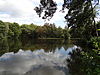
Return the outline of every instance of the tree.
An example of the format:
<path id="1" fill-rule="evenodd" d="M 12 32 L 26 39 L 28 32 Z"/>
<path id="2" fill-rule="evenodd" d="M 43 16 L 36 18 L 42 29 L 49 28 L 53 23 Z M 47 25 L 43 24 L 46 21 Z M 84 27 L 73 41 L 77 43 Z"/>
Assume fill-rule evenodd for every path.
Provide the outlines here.
<path id="1" fill-rule="evenodd" d="M 46 38 L 46 31 L 44 27 L 43 26 L 39 26 L 36 30 L 37 37 L 40 38 Z"/>
<path id="2" fill-rule="evenodd" d="M 33 24 L 27 25 L 28 24 L 23 24 L 21 27 L 21 32 L 22 30 L 21 37 L 24 38 L 35 38 L 36 36 L 36 32 L 37 26 Z"/>
<path id="3" fill-rule="evenodd" d="M 55 35 L 59 38 L 64 38 L 63 30 L 60 26 L 57 28 L 57 33 L 56 31 L 57 34 Z"/>
<path id="4" fill-rule="evenodd" d="M 8 27 L 4 22 L 0 21 L 0 39 L 6 38 L 7 37 Z"/>
<path id="5" fill-rule="evenodd" d="M 64 27 L 66 28 L 63 30 L 64 38 L 64 39 L 68 39 L 69 40 L 71 36 L 69 32 L 69 28 Z"/>
<path id="6" fill-rule="evenodd" d="M 89 35 L 88 40 L 91 36 L 95 36 L 96 32 L 94 29 L 94 26 L 96 30 L 95 23 L 95 19 L 94 21 L 95 15 L 94 10 L 96 5 L 99 3 L 99 0 L 64 0 L 64 2 L 62 6 L 62 8 L 63 12 L 66 7 L 68 10 L 68 12 L 65 17 L 68 27 L 69 29 L 69 27 L 73 27 L 73 26 L 78 29 L 75 30 L 78 30 L 79 28 L 79 32 L 81 28 L 82 30 L 81 34 L 83 35 L 86 31 L 88 33 L 86 34 L 82 37 L 87 37 L 87 35 Z M 40 6 L 35 8 L 37 14 L 38 12 L 38 15 L 42 15 L 40 14 L 44 11 L 48 11 L 49 12 L 54 10 L 55 11 L 58 9 L 53 9 L 49 10 L 48 7 L 51 8 L 56 8 L 57 6 L 57 4 L 52 0 L 40 0 Z M 43 12 L 46 14 L 44 15 L 49 15 L 43 18 L 44 16 L 41 17 L 44 19 L 47 19 L 49 17 L 51 17 L 52 14 L 53 16 L 55 12 L 49 13 L 51 14 L 50 16 L 47 12 Z M 92 4 L 93 2 L 97 4 L 94 5 Z"/>
<path id="7" fill-rule="evenodd" d="M 8 38 L 18 38 L 20 36 L 21 32 L 21 31 L 20 27 L 18 23 L 8 23 L 9 27 L 8 36 Z"/>

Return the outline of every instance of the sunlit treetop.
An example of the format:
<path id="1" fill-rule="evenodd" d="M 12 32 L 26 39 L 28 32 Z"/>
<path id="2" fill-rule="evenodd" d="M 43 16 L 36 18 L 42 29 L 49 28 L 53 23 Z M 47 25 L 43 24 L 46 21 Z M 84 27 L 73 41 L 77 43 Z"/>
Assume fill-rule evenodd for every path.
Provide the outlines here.
<path id="1" fill-rule="evenodd" d="M 55 12 L 56 12 L 57 8 L 57 3 L 53 0 L 40 0 L 40 2 L 39 6 L 34 8 L 34 9 L 39 16 L 40 18 L 41 16 L 43 20 L 44 19 L 48 19 L 48 20 L 52 18 L 53 17 Z M 63 0 L 62 10 L 66 9 L 70 9 L 71 6 L 76 5 L 73 3 L 78 2 L 79 4 L 80 5 L 86 2 L 93 2 L 97 4 L 95 5 L 99 4 L 99 0 Z M 41 15 L 43 12 L 44 14 L 42 17 Z M 74 8 L 76 8 L 75 6 Z M 57 1 L 58 0 L 56 0 L 56 1 Z M 65 18 L 66 20 L 66 17 Z"/>

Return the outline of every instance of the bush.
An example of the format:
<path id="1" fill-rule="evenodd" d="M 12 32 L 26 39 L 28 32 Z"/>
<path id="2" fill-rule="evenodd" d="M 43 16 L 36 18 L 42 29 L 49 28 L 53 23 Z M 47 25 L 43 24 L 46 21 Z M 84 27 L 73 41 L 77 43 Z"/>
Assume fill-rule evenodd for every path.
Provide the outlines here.
<path id="1" fill-rule="evenodd" d="M 91 43 L 92 47 L 96 48 L 100 48 L 100 37 L 92 37 L 89 42 Z"/>

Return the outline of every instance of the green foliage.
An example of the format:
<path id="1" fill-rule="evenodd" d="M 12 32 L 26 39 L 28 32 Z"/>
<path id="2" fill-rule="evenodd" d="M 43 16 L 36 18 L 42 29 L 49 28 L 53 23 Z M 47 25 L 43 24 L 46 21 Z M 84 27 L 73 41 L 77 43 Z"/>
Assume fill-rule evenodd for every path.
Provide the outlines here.
<path id="1" fill-rule="evenodd" d="M 95 49 L 90 49 L 92 50 L 88 49 L 90 50 L 86 49 L 85 51 L 77 52 L 73 52 L 72 57 L 71 57 L 73 61 L 72 60 L 69 64 L 70 71 L 72 74 L 73 75 L 81 75 L 79 74 L 84 75 L 99 75 L 100 73 L 100 61 L 99 63 L 100 59 L 100 54 L 98 54 L 100 51 L 99 51 Z"/>
<path id="2" fill-rule="evenodd" d="M 90 42 L 93 47 L 95 48 L 99 48 L 100 50 L 100 37 L 92 37 L 89 42 Z"/>
<path id="3" fill-rule="evenodd" d="M 88 0 L 87 1 L 83 0 L 85 1 L 81 0 L 72 0 L 72 1 L 68 7 L 68 13 L 65 17 L 66 20 L 68 24 L 68 27 L 71 27 L 71 35 L 72 37 L 81 38 L 88 40 L 92 37 L 96 35 L 96 31 L 94 30 L 96 30 L 94 24 L 94 19 L 96 15 L 94 11 L 94 8 L 96 7 L 93 7 L 92 2 Z"/>
<path id="4" fill-rule="evenodd" d="M 21 36 L 22 38 L 26 38 L 26 37 L 30 38 L 34 38 L 35 36 L 35 31 L 37 27 L 37 26 L 33 24 L 27 25 L 28 24 L 23 24 L 21 27 L 21 32 L 22 30 Z"/>
<path id="5" fill-rule="evenodd" d="M 89 40 L 90 38 L 95 36 L 96 35 L 97 35 L 95 23 L 95 19 L 94 19 L 96 16 L 97 12 L 96 7 L 99 3 L 99 0 L 63 0 L 62 10 L 64 13 L 64 9 L 68 8 L 67 9 L 68 11 L 65 17 L 66 23 L 67 21 L 68 28 L 71 27 L 72 29 L 72 31 L 76 31 L 74 32 L 72 32 L 71 35 L 73 37 L 80 38 L 84 38 L 85 40 Z M 55 1 L 54 3 L 54 0 L 40 0 L 40 2 L 39 7 L 37 7 L 34 9 L 39 16 L 40 17 L 42 17 L 44 19 L 52 18 L 54 14 L 57 9 L 57 5 Z M 42 12 L 44 12 L 44 16 L 41 16 Z M 74 27 L 76 29 L 73 29 Z"/>
<path id="6" fill-rule="evenodd" d="M 68 39 L 70 36 L 68 30 L 69 29 L 63 29 L 60 27 L 57 28 L 55 25 L 56 24 L 51 24 L 47 23 L 45 24 L 43 25 L 45 26 L 40 26 L 36 29 L 36 33 L 39 39 L 40 38 L 61 38 Z"/>
<path id="7" fill-rule="evenodd" d="M 7 33 L 8 31 L 8 27 L 4 22 L 0 21 L 0 39 L 6 38 Z"/>
<path id="8" fill-rule="evenodd" d="M 8 38 L 18 38 L 20 36 L 21 32 L 21 31 L 20 27 L 18 23 L 8 23 L 9 27 L 8 36 Z"/>
<path id="9" fill-rule="evenodd" d="M 34 24 L 29 24 L 31 25 L 25 24 L 21 25 L 21 26 L 17 23 L 2 22 L 1 20 L 0 28 L 1 32 L 0 30 L 0 38 L 2 38 L 6 37 L 11 39 L 24 38 L 57 38 L 70 39 L 70 37 L 69 30 L 71 30 L 66 27 L 64 29 L 59 26 L 60 27 L 56 27 L 55 24 L 52 24 L 46 23 L 42 26 L 38 26 Z"/>
<path id="10" fill-rule="evenodd" d="M 70 35 L 68 30 L 70 29 L 64 29 L 63 31 L 65 40 L 66 39 L 70 39 L 71 35 Z"/>
<path id="11" fill-rule="evenodd" d="M 0 39 L 0 56 L 3 54 L 8 52 L 9 51 L 9 47 L 8 43 L 7 38 L 3 39 Z"/>

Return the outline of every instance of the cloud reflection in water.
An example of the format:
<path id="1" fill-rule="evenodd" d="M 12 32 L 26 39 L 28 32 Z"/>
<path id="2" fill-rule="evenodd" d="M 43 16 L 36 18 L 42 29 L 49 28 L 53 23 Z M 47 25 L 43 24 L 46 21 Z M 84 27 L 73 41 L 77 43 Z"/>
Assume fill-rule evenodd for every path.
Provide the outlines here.
<path id="1" fill-rule="evenodd" d="M 70 55 L 68 55 L 69 52 L 73 52 L 71 51 L 74 50 L 78 47 L 76 46 L 72 46 L 74 47 L 68 48 L 66 51 L 63 47 L 60 49 L 56 49 L 55 52 L 45 52 L 43 49 L 34 51 L 33 52 L 30 50 L 24 51 L 20 49 L 19 52 L 15 53 L 11 52 L 10 53 L 6 53 L 0 57 L 0 75 L 66 75 L 64 74 L 71 75 L 68 72 L 67 64 L 66 62 L 66 65 L 64 61 L 68 58 L 70 58 Z"/>

